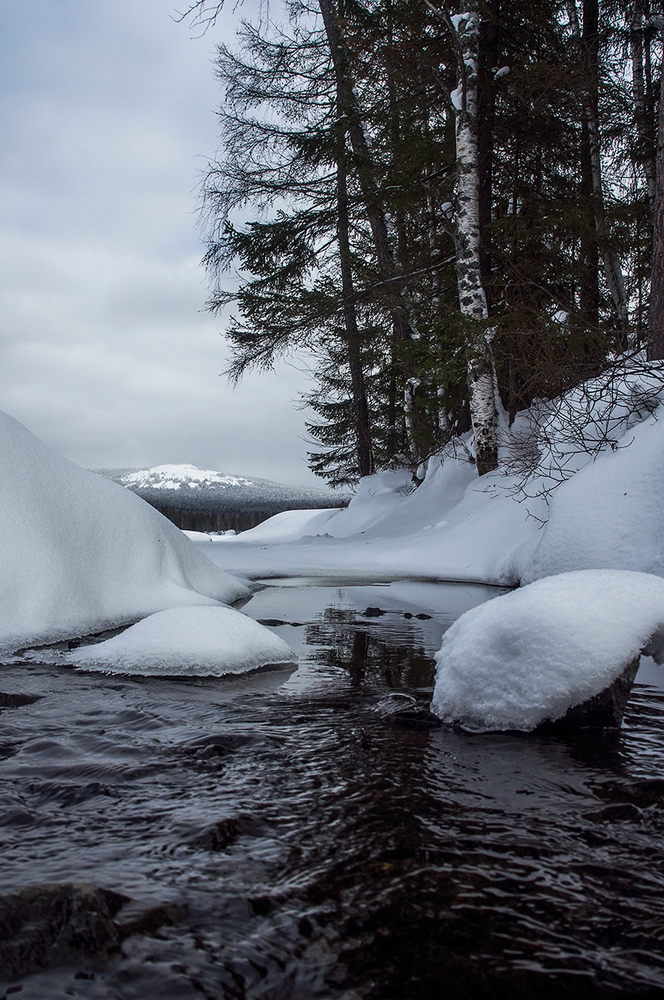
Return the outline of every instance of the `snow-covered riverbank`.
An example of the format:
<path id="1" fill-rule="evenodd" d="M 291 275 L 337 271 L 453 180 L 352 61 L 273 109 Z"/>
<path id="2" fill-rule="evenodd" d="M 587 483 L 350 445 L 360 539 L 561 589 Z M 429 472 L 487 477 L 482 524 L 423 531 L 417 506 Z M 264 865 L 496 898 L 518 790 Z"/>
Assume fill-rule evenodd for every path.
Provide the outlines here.
<path id="1" fill-rule="evenodd" d="M 425 480 L 415 491 L 406 472 L 385 472 L 363 480 L 349 508 L 329 511 L 295 511 L 279 514 L 250 531 L 234 537 L 188 533 L 201 549 L 224 570 L 256 578 L 292 575 L 374 579 L 417 578 L 461 581 L 509 586 L 576 569 L 625 569 L 664 575 L 664 421 L 655 413 L 636 425 L 622 427 L 613 445 L 593 458 L 588 455 L 577 456 L 578 471 L 547 494 L 548 483 L 541 483 L 541 495 L 524 498 L 518 494 L 519 478 L 499 470 L 479 479 L 466 456 L 431 459 Z"/>

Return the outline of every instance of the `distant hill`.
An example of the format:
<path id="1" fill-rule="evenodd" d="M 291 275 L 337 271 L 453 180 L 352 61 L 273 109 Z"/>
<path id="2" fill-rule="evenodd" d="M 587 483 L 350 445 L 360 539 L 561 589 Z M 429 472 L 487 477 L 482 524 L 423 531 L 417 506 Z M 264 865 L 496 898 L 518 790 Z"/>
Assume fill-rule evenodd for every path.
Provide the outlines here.
<path id="1" fill-rule="evenodd" d="M 346 506 L 350 497 L 323 489 L 289 486 L 266 480 L 225 474 L 217 471 L 199 469 L 191 465 L 162 465 L 149 469 L 95 469 L 96 473 L 114 481 L 136 493 L 161 512 L 181 529 L 205 531 L 247 530 L 277 513 L 291 509 L 320 509 Z"/>

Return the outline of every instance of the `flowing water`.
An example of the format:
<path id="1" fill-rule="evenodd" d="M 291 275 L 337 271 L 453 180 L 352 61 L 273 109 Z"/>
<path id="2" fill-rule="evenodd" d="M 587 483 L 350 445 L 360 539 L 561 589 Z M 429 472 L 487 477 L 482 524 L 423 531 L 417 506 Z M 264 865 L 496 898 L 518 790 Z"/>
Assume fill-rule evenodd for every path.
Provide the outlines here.
<path id="1" fill-rule="evenodd" d="M 41 881 L 89 881 L 130 895 L 129 914 L 165 906 L 145 932 L 125 938 L 121 953 L 102 965 L 51 970 L 14 981 L 0 996 L 27 998 L 233 998 L 239 1000 L 522 998 L 664 996 L 664 692 L 653 683 L 636 685 L 621 733 L 564 738 L 511 734 L 473 735 L 447 727 L 421 731 L 398 728 L 384 710 L 386 699 L 404 691 L 427 705 L 433 682 L 433 654 L 446 627 L 463 611 L 497 593 L 486 588 L 412 583 L 361 587 L 274 580 L 244 608 L 294 645 L 301 657 L 298 671 L 262 673 L 239 680 L 189 682 L 87 675 L 37 661 L 2 666 L 1 691 L 40 693 L 40 701 L 0 712 L 0 890 Z"/>

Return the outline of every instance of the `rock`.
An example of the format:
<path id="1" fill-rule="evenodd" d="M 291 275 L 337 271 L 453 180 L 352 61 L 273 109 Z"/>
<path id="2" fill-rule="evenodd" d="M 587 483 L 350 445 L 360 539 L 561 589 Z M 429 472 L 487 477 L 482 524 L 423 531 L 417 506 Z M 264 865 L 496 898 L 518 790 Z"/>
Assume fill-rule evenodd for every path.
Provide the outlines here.
<path id="1" fill-rule="evenodd" d="M 206 736 L 195 741 L 187 747 L 186 752 L 190 753 L 201 759 L 207 759 L 215 757 L 223 757 L 235 752 L 243 747 L 260 745 L 265 741 L 255 736 L 230 733 L 226 734 L 217 734 Z"/>
<path id="2" fill-rule="evenodd" d="M 377 607 L 368 607 L 363 613 L 363 617 L 378 617 L 382 616 L 387 612 Z"/>
<path id="3" fill-rule="evenodd" d="M 120 939 L 113 917 L 129 898 L 121 894 L 86 883 L 46 883 L 21 887 L 0 895 L 0 978 L 12 978 L 56 966 L 105 957 L 118 948 Z"/>
<path id="4" fill-rule="evenodd" d="M 654 806 L 659 809 L 664 808 L 664 778 L 647 778 L 645 779 L 637 779 L 605 782 L 601 785 L 596 787 L 595 790 L 599 797 L 613 803 L 629 803 L 641 808 L 647 808 Z"/>
<path id="5" fill-rule="evenodd" d="M 192 837 L 189 843 L 193 846 L 216 852 L 225 850 L 229 847 L 241 836 L 257 836 L 260 832 L 263 826 L 246 814 L 233 817 L 228 817 L 209 826 L 199 833 Z"/>
<path id="6" fill-rule="evenodd" d="M 171 905 L 157 905 L 146 910 L 138 908 L 134 913 L 128 907 L 123 910 L 122 919 L 117 925 L 117 930 L 121 940 L 137 934 L 150 935 L 156 934 L 165 925 L 172 926 L 184 912 L 178 907 Z"/>
<path id="7" fill-rule="evenodd" d="M 376 711 L 388 722 L 399 727 L 417 731 L 423 731 L 439 727 L 442 723 L 440 719 L 432 713 L 412 696 L 404 694 L 392 694 L 382 699 L 376 706 Z"/>
<path id="8" fill-rule="evenodd" d="M 0 692 L 0 708 L 10 708 L 19 707 L 33 703 L 39 700 L 43 696 L 30 694 L 16 693 L 8 693 Z"/>
<path id="9" fill-rule="evenodd" d="M 535 732 L 555 732 L 583 728 L 596 728 L 611 729 L 620 728 L 629 697 L 639 666 L 639 656 L 628 664 L 620 675 L 605 689 L 585 702 L 571 707 L 562 718 L 552 722 L 547 720 L 536 727 Z"/>

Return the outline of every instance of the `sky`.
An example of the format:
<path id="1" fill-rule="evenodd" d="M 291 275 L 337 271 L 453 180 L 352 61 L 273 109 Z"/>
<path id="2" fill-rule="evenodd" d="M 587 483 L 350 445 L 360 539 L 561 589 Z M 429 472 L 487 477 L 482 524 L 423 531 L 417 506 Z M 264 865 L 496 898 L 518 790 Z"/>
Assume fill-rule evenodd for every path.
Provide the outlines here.
<path id="1" fill-rule="evenodd" d="M 216 42 L 232 40 L 237 17 L 231 5 L 204 37 L 176 20 L 177 0 L 0 0 L 0 343 L 0 406 L 54 448 L 84 467 L 147 467 L 168 463 L 182 463 L 295 484 L 324 485 L 306 469 L 305 415 L 297 406 L 299 392 L 307 386 L 304 363 L 291 359 L 272 372 L 251 374 L 234 390 L 223 375 L 228 358 L 223 319 L 204 313 L 207 287 L 196 215 L 197 194 L 202 172 L 220 144 L 215 110 L 223 97 L 211 66 Z"/>

